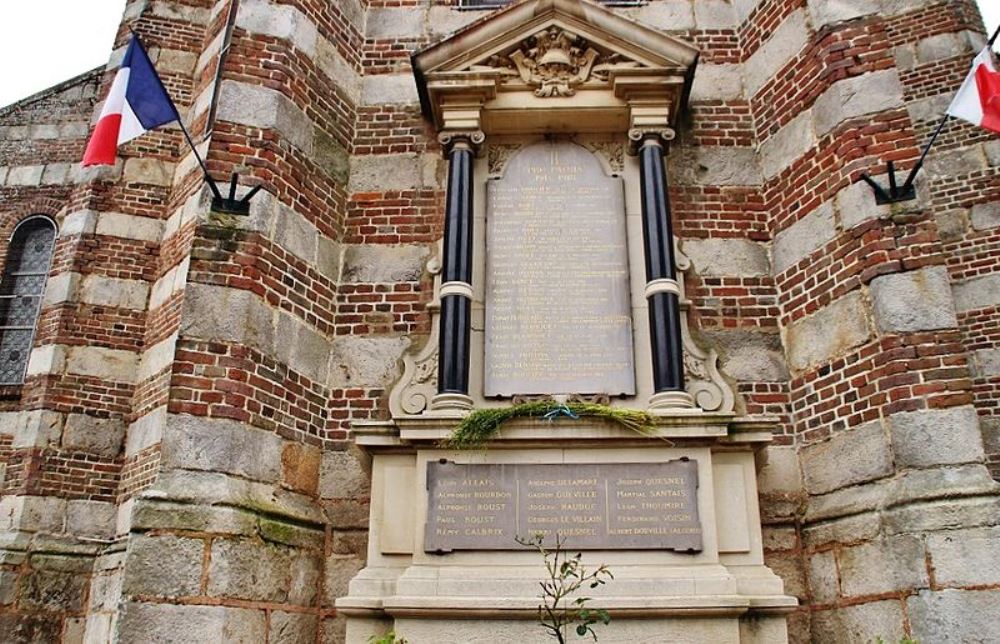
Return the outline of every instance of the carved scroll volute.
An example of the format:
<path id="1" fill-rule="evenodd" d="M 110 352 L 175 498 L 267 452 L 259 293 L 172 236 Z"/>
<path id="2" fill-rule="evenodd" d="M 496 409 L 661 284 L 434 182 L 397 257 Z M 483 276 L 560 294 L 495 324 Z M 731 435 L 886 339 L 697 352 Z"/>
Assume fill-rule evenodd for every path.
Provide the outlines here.
<path id="1" fill-rule="evenodd" d="M 427 306 L 431 319 L 430 335 L 424 345 L 416 350 L 408 350 L 403 357 L 404 369 L 401 377 L 391 390 L 389 399 L 390 411 L 393 417 L 415 416 L 424 413 L 429 407 L 432 399 L 437 392 L 438 380 L 438 351 L 441 274 L 440 247 L 437 254 L 427 262 L 426 269 L 433 277 L 434 298 Z"/>
<path id="2" fill-rule="evenodd" d="M 715 350 L 704 351 L 694 340 L 689 329 L 687 315 L 682 315 L 681 319 L 683 347 L 684 351 L 683 362 L 685 377 L 685 390 L 693 397 L 696 406 L 706 412 L 733 413 L 735 408 L 735 395 L 732 388 L 719 371 L 718 366 L 719 356 Z M 682 274 L 691 268 L 691 261 L 680 248 L 678 240 L 675 236 L 675 265 Z M 685 311 L 689 308 L 690 303 L 685 296 L 684 278 L 679 278 L 680 300 Z"/>

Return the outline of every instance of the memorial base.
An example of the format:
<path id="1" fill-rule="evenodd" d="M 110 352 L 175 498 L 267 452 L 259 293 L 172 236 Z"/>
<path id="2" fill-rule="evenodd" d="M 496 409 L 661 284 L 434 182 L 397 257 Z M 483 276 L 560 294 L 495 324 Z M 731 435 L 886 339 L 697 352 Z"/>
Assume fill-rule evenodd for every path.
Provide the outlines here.
<path id="1" fill-rule="evenodd" d="M 657 436 L 642 436 L 604 422 L 519 420 L 510 423 L 485 451 L 449 451 L 437 446 L 452 426 L 443 419 L 359 428 L 358 442 L 373 453 L 372 506 L 367 566 L 350 582 L 349 595 L 337 601 L 338 612 L 347 617 L 347 642 L 354 644 L 391 629 L 412 644 L 448 642 L 552 642 L 538 623 L 539 583 L 547 578 L 541 553 L 516 543 L 514 536 L 531 537 L 532 530 L 560 515 L 541 494 L 548 485 L 554 500 L 576 491 L 562 523 L 549 528 L 583 534 L 582 526 L 593 525 L 598 535 L 569 543 L 568 552 L 582 551 L 584 565 L 591 570 L 605 564 L 615 578 L 596 590 L 587 589 L 588 607 L 609 610 L 612 624 L 597 627 L 600 642 L 687 642 L 778 643 L 787 641 L 784 614 L 795 608 L 796 600 L 784 594 L 782 581 L 764 565 L 756 483 L 756 458 L 771 437 L 765 426 L 705 415 L 665 420 Z M 620 538 L 622 525 L 637 525 L 636 533 L 663 532 L 663 549 Z M 672 521 L 681 527 L 695 508 L 700 544 L 670 536 Z M 692 506 L 667 515 L 661 500 L 672 496 L 677 504 L 693 483 Z M 650 475 L 673 461 L 686 464 L 684 477 Z M 444 486 L 441 472 L 456 465 L 468 465 L 469 479 L 453 476 Z"/>

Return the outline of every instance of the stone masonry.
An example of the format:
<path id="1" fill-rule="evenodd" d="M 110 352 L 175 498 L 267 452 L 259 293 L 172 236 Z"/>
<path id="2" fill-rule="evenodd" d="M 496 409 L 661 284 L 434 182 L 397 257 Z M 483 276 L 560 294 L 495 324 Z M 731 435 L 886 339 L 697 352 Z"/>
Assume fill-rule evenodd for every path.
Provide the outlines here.
<path id="1" fill-rule="evenodd" d="M 431 278 L 425 267 L 441 237 L 446 169 L 432 126 L 422 117 L 409 55 L 493 11 L 461 9 L 448 0 L 130 0 L 107 65 L 0 110 L 0 263 L 16 225 L 30 215 L 47 215 L 57 224 L 57 241 L 24 384 L 0 388 L 0 633 L 10 642 L 341 642 L 344 630 L 333 604 L 365 561 L 369 465 L 349 441 L 353 421 L 383 418 L 404 349 L 427 338 Z M 613 9 L 701 48 L 688 115 L 669 154 L 671 198 L 681 245 L 694 264 L 688 280 L 692 328 L 722 355 L 722 369 L 738 390 L 740 415 L 779 417 L 780 429 L 759 474 L 767 561 L 802 605 L 788 620 L 793 642 L 1000 641 L 1000 537 L 1000 330 L 1000 139 L 966 124 L 951 123 L 930 156 L 915 203 L 879 208 L 858 176 L 883 173 L 886 160 L 910 168 L 984 41 L 982 21 L 972 0 L 652 0 Z M 243 187 L 263 185 L 246 219 L 212 213 L 197 165 L 176 127 L 147 135 L 123 147 L 117 166 L 82 170 L 78 161 L 131 29 L 141 35 L 215 177 L 241 173 Z"/>

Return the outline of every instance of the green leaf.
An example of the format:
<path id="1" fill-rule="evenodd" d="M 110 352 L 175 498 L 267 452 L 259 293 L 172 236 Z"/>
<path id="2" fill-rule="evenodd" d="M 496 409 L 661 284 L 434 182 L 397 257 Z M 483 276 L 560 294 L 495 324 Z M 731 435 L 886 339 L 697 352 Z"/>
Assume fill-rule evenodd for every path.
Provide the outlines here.
<path id="1" fill-rule="evenodd" d="M 607 610 L 599 609 L 597 613 L 602 623 L 606 625 L 610 623 L 611 619 L 610 615 Z"/>
<path id="2" fill-rule="evenodd" d="M 576 631 L 577 635 L 582 637 L 583 636 L 587 635 L 588 629 L 587 625 L 581 624 L 576 627 Z"/>

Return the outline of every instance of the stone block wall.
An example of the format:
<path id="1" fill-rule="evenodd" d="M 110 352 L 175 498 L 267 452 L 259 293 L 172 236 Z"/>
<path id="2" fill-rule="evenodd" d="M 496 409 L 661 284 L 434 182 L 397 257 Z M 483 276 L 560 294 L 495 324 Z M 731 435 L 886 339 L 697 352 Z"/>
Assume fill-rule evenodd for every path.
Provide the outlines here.
<path id="1" fill-rule="evenodd" d="M 0 259 L 15 223 L 31 213 L 53 216 L 59 236 L 27 380 L 0 395 L 0 629 L 17 641 L 341 641 L 343 626 L 332 605 L 364 562 L 369 493 L 365 459 L 349 447 L 351 422 L 386 417 L 386 397 L 404 349 L 427 338 L 430 283 L 425 267 L 442 233 L 445 167 L 433 132 L 421 114 L 408 56 L 489 12 L 459 10 L 445 0 L 310 2 L 263 0 L 134 0 L 127 4 L 110 66 L 117 64 L 130 27 L 141 34 L 216 178 L 239 172 L 245 185 L 263 185 L 248 219 L 210 214 L 196 162 L 175 129 L 150 134 L 124 148 L 117 167 L 82 171 L 76 165 L 112 71 L 97 70 L 0 112 Z M 740 413 L 777 417 L 778 431 L 760 475 L 767 561 L 804 605 L 789 621 L 794 641 L 1000 638 L 985 616 L 996 601 L 998 496 L 986 466 L 1000 467 L 998 307 L 994 234 L 1000 229 L 999 149 L 985 132 L 952 122 L 929 160 L 918 203 L 878 208 L 857 175 L 881 173 L 885 160 L 912 165 L 984 36 L 972 1 L 654 0 L 616 11 L 695 43 L 702 50 L 687 119 L 669 155 L 671 201 L 684 251 L 694 264 L 687 283 L 693 328 L 721 353 L 723 370 L 738 388 Z"/>

